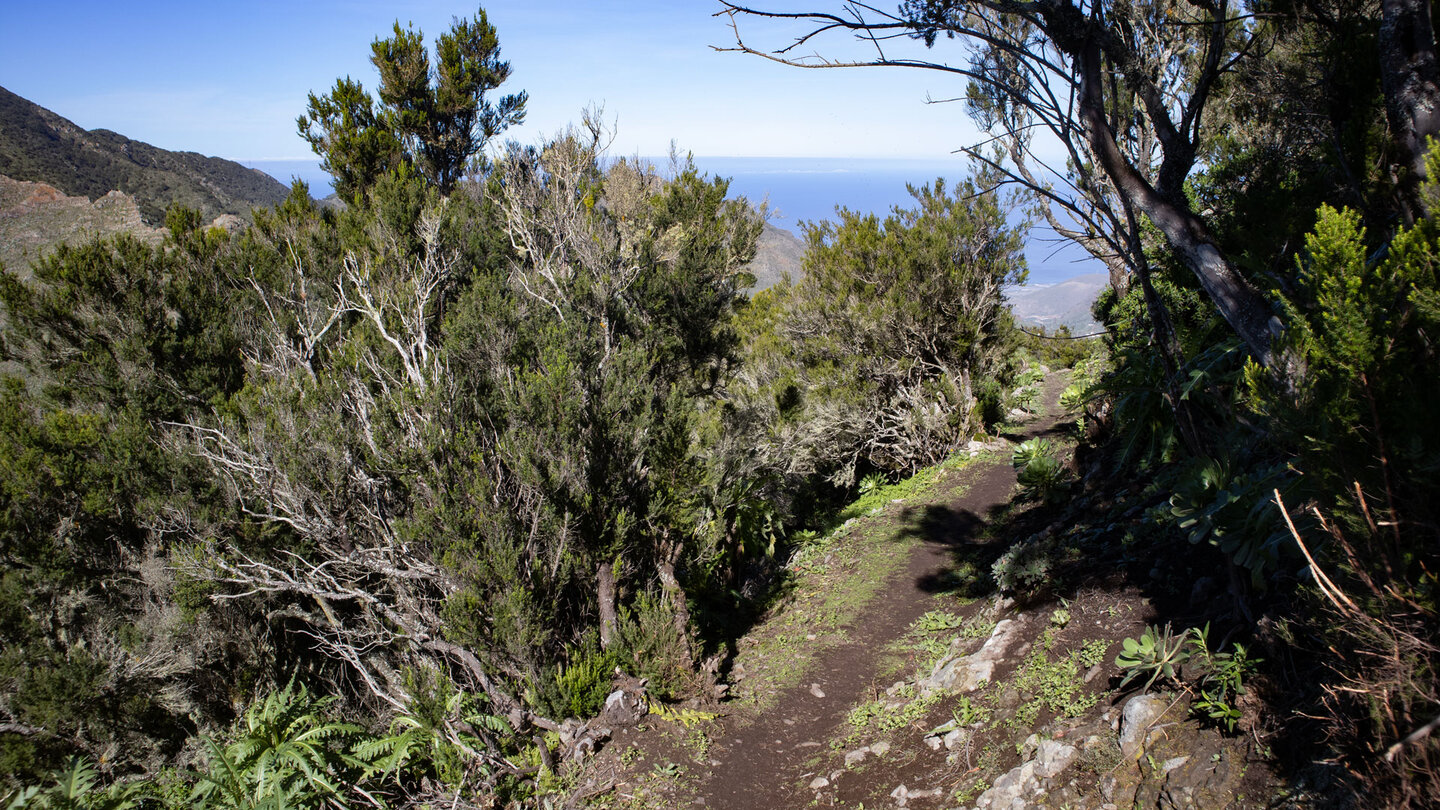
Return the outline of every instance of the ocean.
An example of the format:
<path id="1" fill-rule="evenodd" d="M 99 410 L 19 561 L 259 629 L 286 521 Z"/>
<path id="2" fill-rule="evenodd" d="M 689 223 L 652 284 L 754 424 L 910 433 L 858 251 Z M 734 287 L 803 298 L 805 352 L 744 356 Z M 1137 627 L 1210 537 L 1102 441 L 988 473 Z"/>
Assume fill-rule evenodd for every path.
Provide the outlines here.
<path id="1" fill-rule="evenodd" d="M 745 197 L 754 203 L 769 201 L 772 224 L 800 235 L 802 223 L 834 219 L 836 206 L 883 217 L 896 206 L 911 207 L 913 199 L 905 186 L 932 183 L 940 176 L 952 182 L 964 175 L 965 166 L 959 157 L 947 161 L 877 159 L 712 157 L 695 157 L 694 162 L 704 174 L 730 178 L 730 195 Z M 1104 272 L 1104 267 L 1072 244 L 1056 243 L 1053 233 L 1037 225 L 1026 245 L 1030 284 L 1056 283 L 1087 273 Z M 239 161 L 265 172 L 288 184 L 295 178 L 306 182 L 317 199 L 331 193 L 330 177 L 320 169 L 318 160 Z M 654 159 L 658 165 L 665 166 L 669 160 Z"/>

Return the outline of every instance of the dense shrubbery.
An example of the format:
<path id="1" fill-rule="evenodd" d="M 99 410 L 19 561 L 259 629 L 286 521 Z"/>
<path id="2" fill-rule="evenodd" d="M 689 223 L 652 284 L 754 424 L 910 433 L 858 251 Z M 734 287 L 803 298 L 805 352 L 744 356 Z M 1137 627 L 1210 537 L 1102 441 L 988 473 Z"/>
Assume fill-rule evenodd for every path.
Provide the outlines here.
<path id="1" fill-rule="evenodd" d="M 1147 517 L 1172 527 L 1194 544 L 1214 547 L 1231 566 L 1231 590 L 1239 615 L 1264 609 L 1283 629 L 1290 653 L 1332 672 L 1307 698 L 1328 715 L 1326 729 L 1356 789 L 1399 806 L 1435 792 L 1440 776 L 1434 767 L 1435 743 L 1423 734 L 1440 704 L 1435 672 L 1440 665 L 1440 599 L 1433 573 L 1437 568 L 1435 463 L 1440 442 L 1430 410 L 1440 396 L 1435 348 L 1437 219 L 1433 212 L 1377 242 L 1362 226 L 1360 212 L 1322 205 L 1280 297 L 1284 330 L 1276 345 L 1289 359 L 1285 373 L 1249 362 L 1211 316 L 1204 301 L 1162 272 L 1153 280 L 1183 346 L 1179 365 L 1171 372 L 1150 345 L 1149 314 L 1137 289 L 1122 298 L 1102 298 L 1096 309 L 1110 325 L 1113 371 L 1101 382 L 1113 463 L 1144 469 L 1172 494 Z M 1234 703 L 1218 697 L 1209 704 L 1221 722 L 1235 722 Z"/>
<path id="2" fill-rule="evenodd" d="M 175 211 L 168 243 L 154 249 L 126 239 L 63 250 L 36 268 L 37 285 L 3 277 L 7 353 L 26 370 L 3 391 L 6 649 L 3 658 L 6 772 L 33 779 L 80 753 L 110 774 L 157 773 L 177 759 L 203 763 L 196 800 L 215 805 L 307 804 L 448 790 L 513 790 L 535 745 L 517 731 L 596 711 L 616 666 L 648 679 L 656 695 L 682 697 L 702 687 L 695 606 L 754 575 L 747 561 L 774 559 L 783 527 L 826 472 L 856 461 L 861 451 L 807 447 L 811 470 L 785 469 L 782 421 L 749 424 L 760 389 L 734 376 L 740 335 L 731 328 L 761 220 L 686 166 L 669 178 L 639 163 L 603 160 L 590 130 L 503 156 L 488 178 L 444 198 L 403 166 L 383 176 L 362 202 L 337 214 L 315 208 L 303 188 L 241 235 L 202 230 L 195 215 Z M 937 447 L 911 455 L 892 445 L 863 464 L 916 467 L 981 427 L 963 387 L 998 354 L 997 282 L 1015 271 L 1004 252 L 984 272 L 973 334 L 936 334 L 945 356 L 907 355 L 877 334 L 868 362 L 918 366 L 903 375 L 915 407 L 941 413 L 953 399 L 968 402 Z M 877 329 L 900 299 L 871 300 L 856 295 Z M 765 325 L 768 334 L 790 329 L 803 312 Z M 916 241 L 932 225 L 911 223 L 903 232 Z"/>
<path id="3" fill-rule="evenodd" d="M 532 148 L 515 145 L 464 181 L 454 177 L 468 157 L 428 143 L 425 122 L 389 120 L 383 106 L 369 131 L 343 131 L 343 118 L 312 120 L 315 144 L 346 178 L 347 208 L 321 209 L 302 186 L 240 234 L 204 229 L 193 211 L 171 210 L 168 241 L 156 248 L 125 238 L 62 249 L 36 266 L 33 285 L 0 272 L 9 376 L 0 390 L 0 635 L 0 764 L 10 789 L 58 774 L 59 787 L 20 791 L 15 806 L 125 807 L 136 801 L 233 807 L 382 805 L 462 794 L 524 796 L 565 744 L 559 720 L 597 712 L 618 666 L 664 699 L 709 692 L 704 668 L 737 609 L 764 598 L 788 528 L 857 472 L 914 470 L 969 440 L 1004 399 L 1010 326 L 998 290 L 1022 276 L 1021 235 L 985 183 L 917 190 L 918 208 L 880 222 L 851 215 L 813 232 L 807 280 L 750 302 L 745 296 L 761 215 L 680 160 L 666 174 L 643 162 L 606 158 L 592 122 Z M 518 97 L 472 110 L 485 139 L 522 109 Z M 505 79 L 491 44 L 475 53 L 493 72 L 477 95 Z M 408 59 L 423 53 L 418 34 L 396 31 Z M 446 36 L 494 35 L 481 19 Z M 135 778 L 147 786 L 111 791 L 98 785 Z M 381 155 L 364 149 L 371 140 L 397 147 Z"/>
<path id="4" fill-rule="evenodd" d="M 418 33 L 376 42 L 380 103 L 348 79 L 313 103 L 301 126 L 340 178 L 348 208 L 320 210 L 302 187 L 239 235 L 202 229 L 197 214 L 173 209 L 163 247 L 124 238 L 65 248 L 36 265 L 34 285 L 0 272 L 6 368 L 0 402 L 0 762 L 16 807 L 375 805 L 536 791 L 563 740 L 561 718 L 595 712 L 617 666 L 666 698 L 705 690 L 708 658 L 772 585 L 788 540 L 830 498 L 857 485 L 879 499 L 886 478 L 939 460 L 1007 415 L 1028 377 L 1016 347 L 1070 365 L 1084 347 L 1018 336 L 999 292 L 1025 275 L 1000 180 L 1039 181 L 996 157 L 970 182 L 913 189 L 917 206 L 882 220 L 850 213 L 809 230 L 805 278 L 746 298 L 760 214 L 681 161 L 670 171 L 604 156 L 592 124 L 476 165 L 478 145 L 523 114 L 523 95 L 484 101 L 509 75 L 483 14 L 442 36 L 438 70 L 469 63 L 468 83 L 434 74 Z M 1436 516 L 1440 208 L 1386 128 L 1379 74 L 1335 67 L 1376 61 L 1373 13 L 1319 5 L 1210 26 L 1166 18 L 1157 28 L 1220 32 L 1205 48 L 1230 49 L 1229 24 L 1273 45 L 1151 71 L 1180 83 L 1163 92 L 1108 52 L 1074 81 L 1094 116 L 1068 170 L 1087 244 L 1128 284 L 1097 302 L 1108 358 L 1084 363 L 1066 402 L 1084 408 L 1091 463 L 1152 482 L 1145 538 L 1168 537 L 1228 570 L 1234 620 L 1323 678 L 1288 683 L 1323 721 L 1351 783 L 1374 803 L 1422 804 L 1440 790 L 1435 713 L 1440 710 L 1440 516 Z M 1231 729 L 1249 669 L 1242 644 L 1212 650 L 1205 634 L 1149 631 L 1118 662 L 1132 672 L 1178 681 L 1178 658 L 1200 658 L 1197 709 Z M 972 111 L 1023 159 L 1034 114 L 1072 115 L 1010 88 L 1044 15 L 994 32 L 976 55 Z M 1033 598 L 1082 554 L 1070 538 L 1041 530 L 995 560 L 1001 590 Z M 1027 496 L 1058 502 L 1074 482 L 1049 448 L 1035 443 L 1014 456 Z M 976 22 L 945 3 L 907 3 L 901 11 L 927 43 Z M 1107 157 L 1125 188 L 1108 186 L 1083 159 L 1097 142 L 1134 154 Z M 1196 98 L 1202 94 L 1179 135 L 1161 98 Z M 1295 88 L 1257 114 L 1257 88 Z M 1215 302 L 1225 278 L 1244 301 Z M 144 787 L 99 787 L 135 775 Z"/>
<path id="5" fill-rule="evenodd" d="M 747 416 L 759 421 L 782 456 L 769 462 L 779 475 L 820 474 L 849 487 L 870 471 L 907 472 L 939 461 L 999 418 L 1006 385 L 1017 370 L 1012 365 L 1015 330 L 1000 295 L 1002 287 L 1025 279 L 1021 252 L 1026 226 L 1010 226 L 1005 217 L 1012 203 L 993 190 L 994 179 L 982 175 L 948 190 L 944 182 L 911 190 L 917 207 L 899 210 L 883 221 L 840 209 L 838 223 L 809 227 L 805 277 L 771 289 L 754 300 L 740 328 L 747 336 L 742 395 Z"/>
<path id="6" fill-rule="evenodd" d="M 713 538 L 704 525 L 703 446 L 692 428 L 735 352 L 728 325 L 761 222 L 752 210 L 685 166 L 668 179 L 646 166 L 602 160 L 591 137 L 570 133 L 538 149 L 512 149 L 484 184 L 442 198 L 403 166 L 381 178 L 364 202 L 336 215 L 316 209 L 303 188 L 240 236 L 200 230 L 195 217 L 176 213 L 170 243 L 153 249 L 127 239 L 63 250 L 36 268 L 35 287 L 4 275 L 8 351 L 27 371 L 4 391 L 6 616 L 4 752 L 10 774 L 36 774 L 79 752 L 113 768 L 157 770 L 198 730 L 221 728 L 237 707 L 284 699 L 287 672 L 356 708 L 411 713 L 428 692 L 481 705 L 516 726 L 550 723 L 540 711 L 593 711 L 597 685 L 565 680 L 557 702 L 520 694 L 520 686 L 547 684 L 596 631 L 610 658 L 678 693 L 694 663 L 686 590 L 704 578 Z M 456 771 L 442 782 L 479 788 L 505 775 L 500 734 L 477 726 L 463 706 L 424 721 L 444 738 L 476 734 L 460 760 L 492 758 L 485 775 Z M 247 755 L 215 746 L 211 755 L 244 770 Z"/>

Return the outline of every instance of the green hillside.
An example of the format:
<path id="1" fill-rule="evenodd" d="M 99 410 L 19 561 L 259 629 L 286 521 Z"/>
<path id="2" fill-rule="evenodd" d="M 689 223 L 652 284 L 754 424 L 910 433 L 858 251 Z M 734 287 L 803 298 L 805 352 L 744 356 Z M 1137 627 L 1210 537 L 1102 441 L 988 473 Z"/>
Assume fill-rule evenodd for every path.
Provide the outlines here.
<path id="1" fill-rule="evenodd" d="M 228 160 L 187 152 L 170 152 L 104 129 L 87 131 L 68 120 L 0 87 L 0 174 L 14 179 L 47 183 L 68 194 L 96 199 L 115 189 L 135 196 L 144 220 L 153 226 L 162 223 L 166 209 L 174 202 L 200 210 L 208 220 L 226 213 L 249 217 L 252 207 L 277 205 L 288 194 L 285 186 L 264 173 Z"/>

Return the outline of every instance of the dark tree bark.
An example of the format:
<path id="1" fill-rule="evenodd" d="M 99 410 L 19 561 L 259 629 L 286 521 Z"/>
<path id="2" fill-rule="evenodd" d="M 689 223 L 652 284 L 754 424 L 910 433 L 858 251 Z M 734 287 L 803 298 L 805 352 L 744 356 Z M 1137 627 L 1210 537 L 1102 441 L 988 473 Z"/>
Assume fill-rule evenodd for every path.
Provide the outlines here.
<path id="1" fill-rule="evenodd" d="M 1070 146 L 1071 160 L 1079 166 L 1093 160 L 1124 203 L 1148 217 L 1256 359 L 1288 380 L 1299 370 L 1272 349 L 1278 323 L 1266 298 L 1237 271 L 1186 198 L 1184 184 L 1193 169 L 1201 142 L 1204 111 L 1218 82 L 1249 47 L 1248 38 L 1235 42 L 1238 17 L 1226 2 L 1189 4 L 1200 16 L 1189 25 L 1194 37 L 1182 72 L 1171 71 L 1179 58 L 1171 43 L 1150 41 L 1148 20 L 1132 16 L 1128 6 L 1078 3 L 1073 0 L 911 0 L 895 15 L 866 4 L 847 4 L 844 13 L 759 11 L 721 0 L 727 14 L 808 21 L 815 29 L 780 52 L 760 52 L 737 39 L 737 49 L 784 63 L 807 67 L 895 66 L 938 70 L 964 76 L 1010 106 L 1034 114 L 1020 123 L 1044 127 Z M 879 46 L 890 37 L 919 37 L 932 46 L 941 35 L 958 37 L 1003 55 L 997 64 L 974 62 L 968 67 L 908 58 L 879 58 L 846 62 L 787 55 L 827 31 L 848 31 Z M 1131 127 L 1158 146 L 1159 166 L 1147 165 L 1144 155 L 1130 155 L 1118 144 L 1108 105 L 1134 104 L 1114 125 Z M 1017 81 L 1008 83 L 1002 64 L 1013 64 Z"/>
<path id="2" fill-rule="evenodd" d="M 1379 44 L 1382 86 L 1385 96 L 1387 117 L 1391 132 L 1408 164 L 1400 180 L 1401 194 L 1407 220 L 1411 222 L 1424 212 L 1418 192 L 1427 175 L 1425 163 L 1426 138 L 1440 135 L 1440 64 L 1437 60 L 1432 14 L 1429 0 L 1383 0 Z"/>
<path id="3" fill-rule="evenodd" d="M 1078 68 L 1080 88 L 1080 118 L 1092 152 L 1120 194 L 1138 210 L 1144 213 L 1164 236 L 1178 257 L 1196 276 L 1207 295 L 1258 361 L 1268 367 L 1274 365 L 1272 318 L 1269 302 L 1231 266 L 1200 218 L 1185 205 L 1157 190 L 1130 164 L 1116 142 L 1104 113 L 1102 57 L 1099 35 L 1092 33 L 1076 44 L 1074 56 Z M 1193 148 L 1187 151 L 1193 162 Z M 1172 153 L 1166 150 L 1167 164 Z"/>

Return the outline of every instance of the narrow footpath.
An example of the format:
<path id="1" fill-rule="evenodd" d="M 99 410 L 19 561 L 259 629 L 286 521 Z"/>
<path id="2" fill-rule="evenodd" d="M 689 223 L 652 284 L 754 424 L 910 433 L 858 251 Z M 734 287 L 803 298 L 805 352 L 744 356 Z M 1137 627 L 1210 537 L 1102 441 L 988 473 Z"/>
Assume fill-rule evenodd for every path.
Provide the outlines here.
<path id="1" fill-rule="evenodd" d="M 737 810 L 765 810 L 808 806 L 815 797 L 809 785 L 816 778 L 815 763 L 830 740 L 844 736 L 847 712 L 859 702 L 883 693 L 888 683 L 882 664 L 886 647 L 905 635 L 910 626 L 936 605 L 937 585 L 954 565 L 953 551 L 958 545 L 985 542 L 983 534 L 991 516 L 1010 501 L 1017 479 L 1008 458 L 983 458 L 960 471 L 962 482 L 944 508 L 931 508 L 934 519 L 928 521 L 925 532 L 897 546 L 895 553 L 908 554 L 908 561 L 845 630 L 845 641 L 825 649 L 808 664 L 798 684 L 787 686 L 768 709 L 738 712 L 726 718 L 710 750 L 710 771 L 699 787 L 696 806 Z M 1004 438 L 1017 442 L 1058 431 L 1065 416 L 1058 404 L 1059 395 L 1068 381 L 1068 374 L 1051 374 L 1044 383 L 1042 414 Z M 746 685 L 751 690 L 768 688 L 763 682 Z"/>

